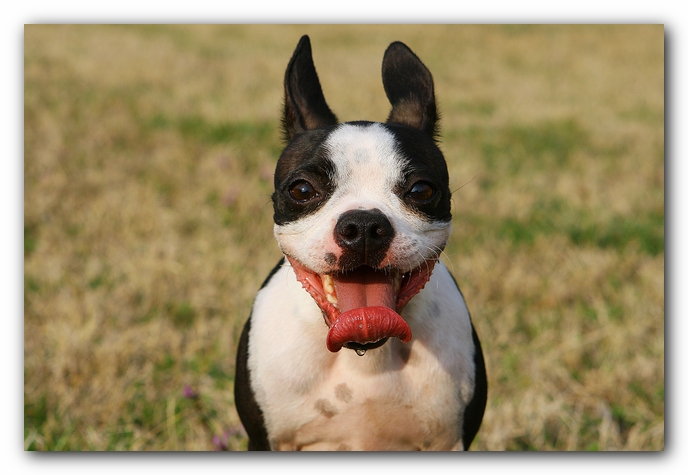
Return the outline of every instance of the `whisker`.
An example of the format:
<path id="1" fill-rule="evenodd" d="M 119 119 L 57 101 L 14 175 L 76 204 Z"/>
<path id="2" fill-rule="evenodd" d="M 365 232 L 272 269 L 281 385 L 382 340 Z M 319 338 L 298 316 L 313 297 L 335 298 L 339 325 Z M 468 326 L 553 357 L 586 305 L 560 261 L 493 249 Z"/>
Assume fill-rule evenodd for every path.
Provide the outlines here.
<path id="1" fill-rule="evenodd" d="M 454 190 L 451 191 L 452 194 L 456 193 L 455 192 L 460 190 L 460 189 L 474 181 L 477 177 L 477 175 L 475 175 L 472 179 L 460 186 Z"/>

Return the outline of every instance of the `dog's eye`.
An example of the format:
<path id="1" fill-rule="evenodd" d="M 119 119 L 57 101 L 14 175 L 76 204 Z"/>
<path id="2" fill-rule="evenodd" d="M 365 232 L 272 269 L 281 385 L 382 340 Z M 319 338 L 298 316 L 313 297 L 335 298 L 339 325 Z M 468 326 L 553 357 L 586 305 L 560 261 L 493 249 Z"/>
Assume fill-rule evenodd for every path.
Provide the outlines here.
<path id="1" fill-rule="evenodd" d="M 316 197 L 318 193 L 310 183 L 304 180 L 299 180 L 291 186 L 289 192 L 291 197 L 295 200 L 299 202 L 306 202 Z"/>
<path id="2" fill-rule="evenodd" d="M 420 181 L 415 183 L 407 193 L 407 197 L 416 202 L 423 203 L 428 201 L 434 197 L 435 191 L 432 185 L 424 181 Z"/>

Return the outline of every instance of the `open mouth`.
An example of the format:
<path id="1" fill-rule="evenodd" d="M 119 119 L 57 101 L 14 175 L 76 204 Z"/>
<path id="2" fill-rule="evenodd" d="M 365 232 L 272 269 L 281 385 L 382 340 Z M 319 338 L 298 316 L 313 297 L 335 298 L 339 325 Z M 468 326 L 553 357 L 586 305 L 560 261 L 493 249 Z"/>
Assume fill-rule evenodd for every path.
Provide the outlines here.
<path id="1" fill-rule="evenodd" d="M 364 265 L 350 271 L 325 274 L 317 274 L 294 259 L 287 256 L 299 281 L 320 307 L 329 330 L 327 337 L 327 348 L 332 352 L 336 352 L 345 347 L 355 350 L 357 354 L 362 355 L 368 350 L 382 345 L 391 337 L 395 337 L 406 343 L 410 341 L 412 336 L 410 328 L 400 314 L 405 306 L 425 285 L 429 279 L 437 259 L 429 259 L 420 266 L 408 272 L 404 272 L 394 269 L 377 269 Z"/>

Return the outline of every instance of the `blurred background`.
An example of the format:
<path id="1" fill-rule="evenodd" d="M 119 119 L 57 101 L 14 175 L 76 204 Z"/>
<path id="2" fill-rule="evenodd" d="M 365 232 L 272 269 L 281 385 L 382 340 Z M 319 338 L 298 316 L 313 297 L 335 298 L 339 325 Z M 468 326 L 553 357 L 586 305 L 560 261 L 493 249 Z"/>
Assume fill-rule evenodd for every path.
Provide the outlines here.
<path id="1" fill-rule="evenodd" d="M 24 447 L 28 450 L 244 450 L 247 442 L 233 404 L 234 359 L 238 337 L 260 284 L 281 255 L 272 235 L 272 173 L 281 148 L 280 116 L 283 72 L 301 35 L 310 34 L 316 65 L 328 103 L 341 120 L 385 120 L 390 108 L 382 88 L 380 69 L 384 49 L 394 40 L 405 41 L 433 72 L 442 119 L 442 149 L 448 162 L 453 194 L 453 235 L 443 257 L 466 297 L 486 358 L 490 394 L 483 423 L 471 450 L 664 450 L 664 30 L 662 25 L 324 25 L 232 25 L 174 26 L 152 25 L 26 25 L 24 35 Z"/>

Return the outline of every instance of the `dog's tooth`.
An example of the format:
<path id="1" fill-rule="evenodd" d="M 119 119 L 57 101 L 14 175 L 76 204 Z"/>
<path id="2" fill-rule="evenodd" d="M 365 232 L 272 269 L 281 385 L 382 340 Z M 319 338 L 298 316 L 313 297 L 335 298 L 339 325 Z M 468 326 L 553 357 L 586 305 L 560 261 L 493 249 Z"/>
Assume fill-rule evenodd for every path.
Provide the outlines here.
<path id="1" fill-rule="evenodd" d="M 331 293 L 327 293 L 326 295 L 326 299 L 332 304 L 336 306 L 337 306 L 338 302 L 337 298 L 332 294 Z"/>
<path id="2" fill-rule="evenodd" d="M 355 349 L 356 354 L 359 356 L 364 356 L 366 352 L 366 349 Z"/>
<path id="3" fill-rule="evenodd" d="M 331 275 L 326 274 L 321 276 L 324 290 L 328 295 L 334 293 L 334 283 L 333 279 Z"/>

